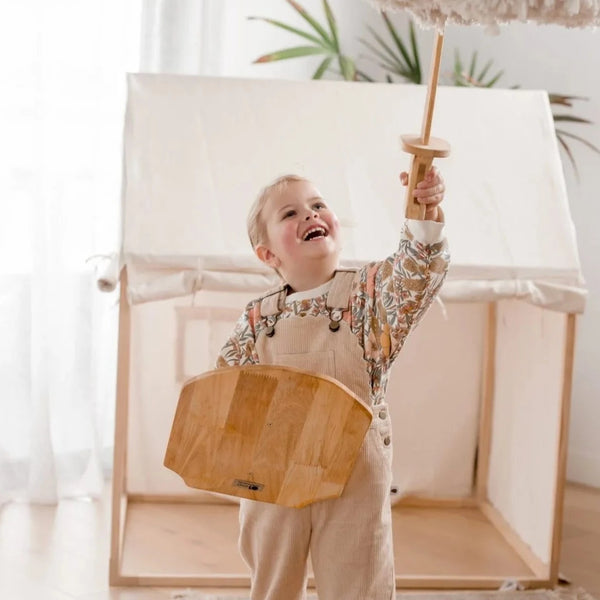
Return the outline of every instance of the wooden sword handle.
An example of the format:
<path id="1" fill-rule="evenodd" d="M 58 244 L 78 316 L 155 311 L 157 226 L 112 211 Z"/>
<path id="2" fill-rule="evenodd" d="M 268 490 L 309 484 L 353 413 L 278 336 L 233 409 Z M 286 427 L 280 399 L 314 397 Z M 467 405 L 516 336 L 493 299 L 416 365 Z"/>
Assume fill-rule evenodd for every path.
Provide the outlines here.
<path id="1" fill-rule="evenodd" d="M 407 196 L 406 201 L 406 218 L 420 220 L 424 220 L 426 211 L 426 205 L 419 203 L 413 194 L 418 182 L 423 181 L 426 173 L 431 167 L 433 160 L 433 156 L 427 156 L 414 154 L 411 160 L 408 183 L 406 192 Z"/>

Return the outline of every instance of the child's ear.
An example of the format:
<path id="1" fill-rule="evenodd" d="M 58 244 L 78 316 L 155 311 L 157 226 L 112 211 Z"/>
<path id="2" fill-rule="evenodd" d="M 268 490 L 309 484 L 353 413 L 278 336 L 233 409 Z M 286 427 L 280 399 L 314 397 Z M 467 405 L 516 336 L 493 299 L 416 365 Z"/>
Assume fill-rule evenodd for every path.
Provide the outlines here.
<path id="1" fill-rule="evenodd" d="M 255 246 L 255 252 L 257 256 L 262 262 L 275 269 L 279 267 L 281 263 L 279 259 L 271 251 L 268 247 L 261 245 Z"/>

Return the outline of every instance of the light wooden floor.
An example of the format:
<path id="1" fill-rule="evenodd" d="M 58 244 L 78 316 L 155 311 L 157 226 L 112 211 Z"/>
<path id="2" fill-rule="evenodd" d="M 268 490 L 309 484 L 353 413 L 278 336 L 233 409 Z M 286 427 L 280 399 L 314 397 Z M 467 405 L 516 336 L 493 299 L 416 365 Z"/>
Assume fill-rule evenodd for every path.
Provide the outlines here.
<path id="1" fill-rule="evenodd" d="M 170 574 L 182 577 L 190 574 L 209 575 L 216 572 L 228 575 L 246 574 L 248 571 L 237 550 L 238 527 L 237 506 L 229 504 L 215 505 L 130 502 L 128 507 L 123 564 L 123 575 L 150 574 Z M 403 508 L 394 508 L 394 543 L 397 574 L 422 578 L 431 572 L 440 577 L 459 577 L 475 573 L 481 578 L 498 576 L 498 571 L 503 572 L 498 584 L 507 579 L 535 578 L 535 574 L 477 508 Z M 163 548 L 159 554 L 155 548 Z"/>
<path id="2" fill-rule="evenodd" d="M 173 589 L 150 588 L 110 589 L 107 580 L 110 506 L 107 495 L 99 502 L 63 501 L 56 507 L 31 506 L 26 504 L 7 504 L 0 510 L 0 600 L 164 600 L 172 598 Z M 566 495 L 561 571 L 575 584 L 585 588 L 600 599 L 600 491 L 569 484 Z M 135 528 L 146 533 L 133 543 L 153 550 L 146 554 L 146 560 L 154 561 L 154 565 L 165 570 L 177 565 L 168 564 L 170 549 L 152 544 L 159 540 L 147 510 L 131 513 L 131 518 L 148 519 L 148 527 Z M 186 555 L 193 559 L 195 550 L 198 555 L 206 555 L 203 549 L 217 545 L 214 540 L 189 535 L 182 523 L 165 522 L 161 526 L 164 532 L 184 532 L 175 534 Z M 431 545 L 427 544 L 427 551 L 414 544 L 398 554 L 400 561 L 418 571 L 419 553 L 426 551 L 431 559 Z M 454 566 L 440 561 L 439 568 L 486 569 L 481 556 L 458 556 Z M 456 513 L 448 518 L 443 543 L 453 544 L 453 531 L 460 530 L 462 515 Z M 410 528 L 415 519 L 407 510 L 403 522 L 404 531 L 410 538 Z M 243 571 L 243 566 L 236 553 L 231 553 L 231 567 Z M 492 560 L 511 560 L 500 547 Z M 231 539 L 231 532 L 219 531 L 224 540 Z M 218 562 L 223 558 L 213 553 L 211 561 Z M 229 595 L 239 595 L 241 590 L 228 590 Z M 517 570 L 524 567 L 516 563 L 510 567 Z M 129 564 L 133 569 L 141 565 Z M 475 518 L 475 527 L 480 526 Z"/>

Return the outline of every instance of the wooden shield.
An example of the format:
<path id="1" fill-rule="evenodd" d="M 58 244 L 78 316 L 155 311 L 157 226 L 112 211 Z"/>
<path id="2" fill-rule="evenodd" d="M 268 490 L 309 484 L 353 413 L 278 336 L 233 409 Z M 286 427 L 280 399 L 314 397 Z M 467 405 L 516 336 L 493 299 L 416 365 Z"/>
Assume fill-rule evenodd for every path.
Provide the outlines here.
<path id="1" fill-rule="evenodd" d="M 221 493 L 293 507 L 302 507 L 313 502 L 339 497 L 351 472 L 372 417 L 371 409 L 347 388 L 332 378 L 313 374 L 295 368 L 269 365 L 255 365 L 244 367 L 230 367 L 208 372 L 187 382 L 181 392 L 164 460 L 165 466 L 179 474 L 188 486 Z"/>

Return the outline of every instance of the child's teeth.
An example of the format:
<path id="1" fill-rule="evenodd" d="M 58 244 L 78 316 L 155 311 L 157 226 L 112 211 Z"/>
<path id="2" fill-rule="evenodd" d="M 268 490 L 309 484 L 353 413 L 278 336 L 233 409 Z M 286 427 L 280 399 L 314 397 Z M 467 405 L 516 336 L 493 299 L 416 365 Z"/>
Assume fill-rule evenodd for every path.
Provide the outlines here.
<path id="1" fill-rule="evenodd" d="M 325 236 L 326 234 L 325 230 L 321 227 L 317 227 L 312 229 L 311 229 L 305 233 L 305 235 L 303 239 L 306 241 L 310 235 L 314 234 L 312 233 L 317 233 L 321 236 Z"/>

